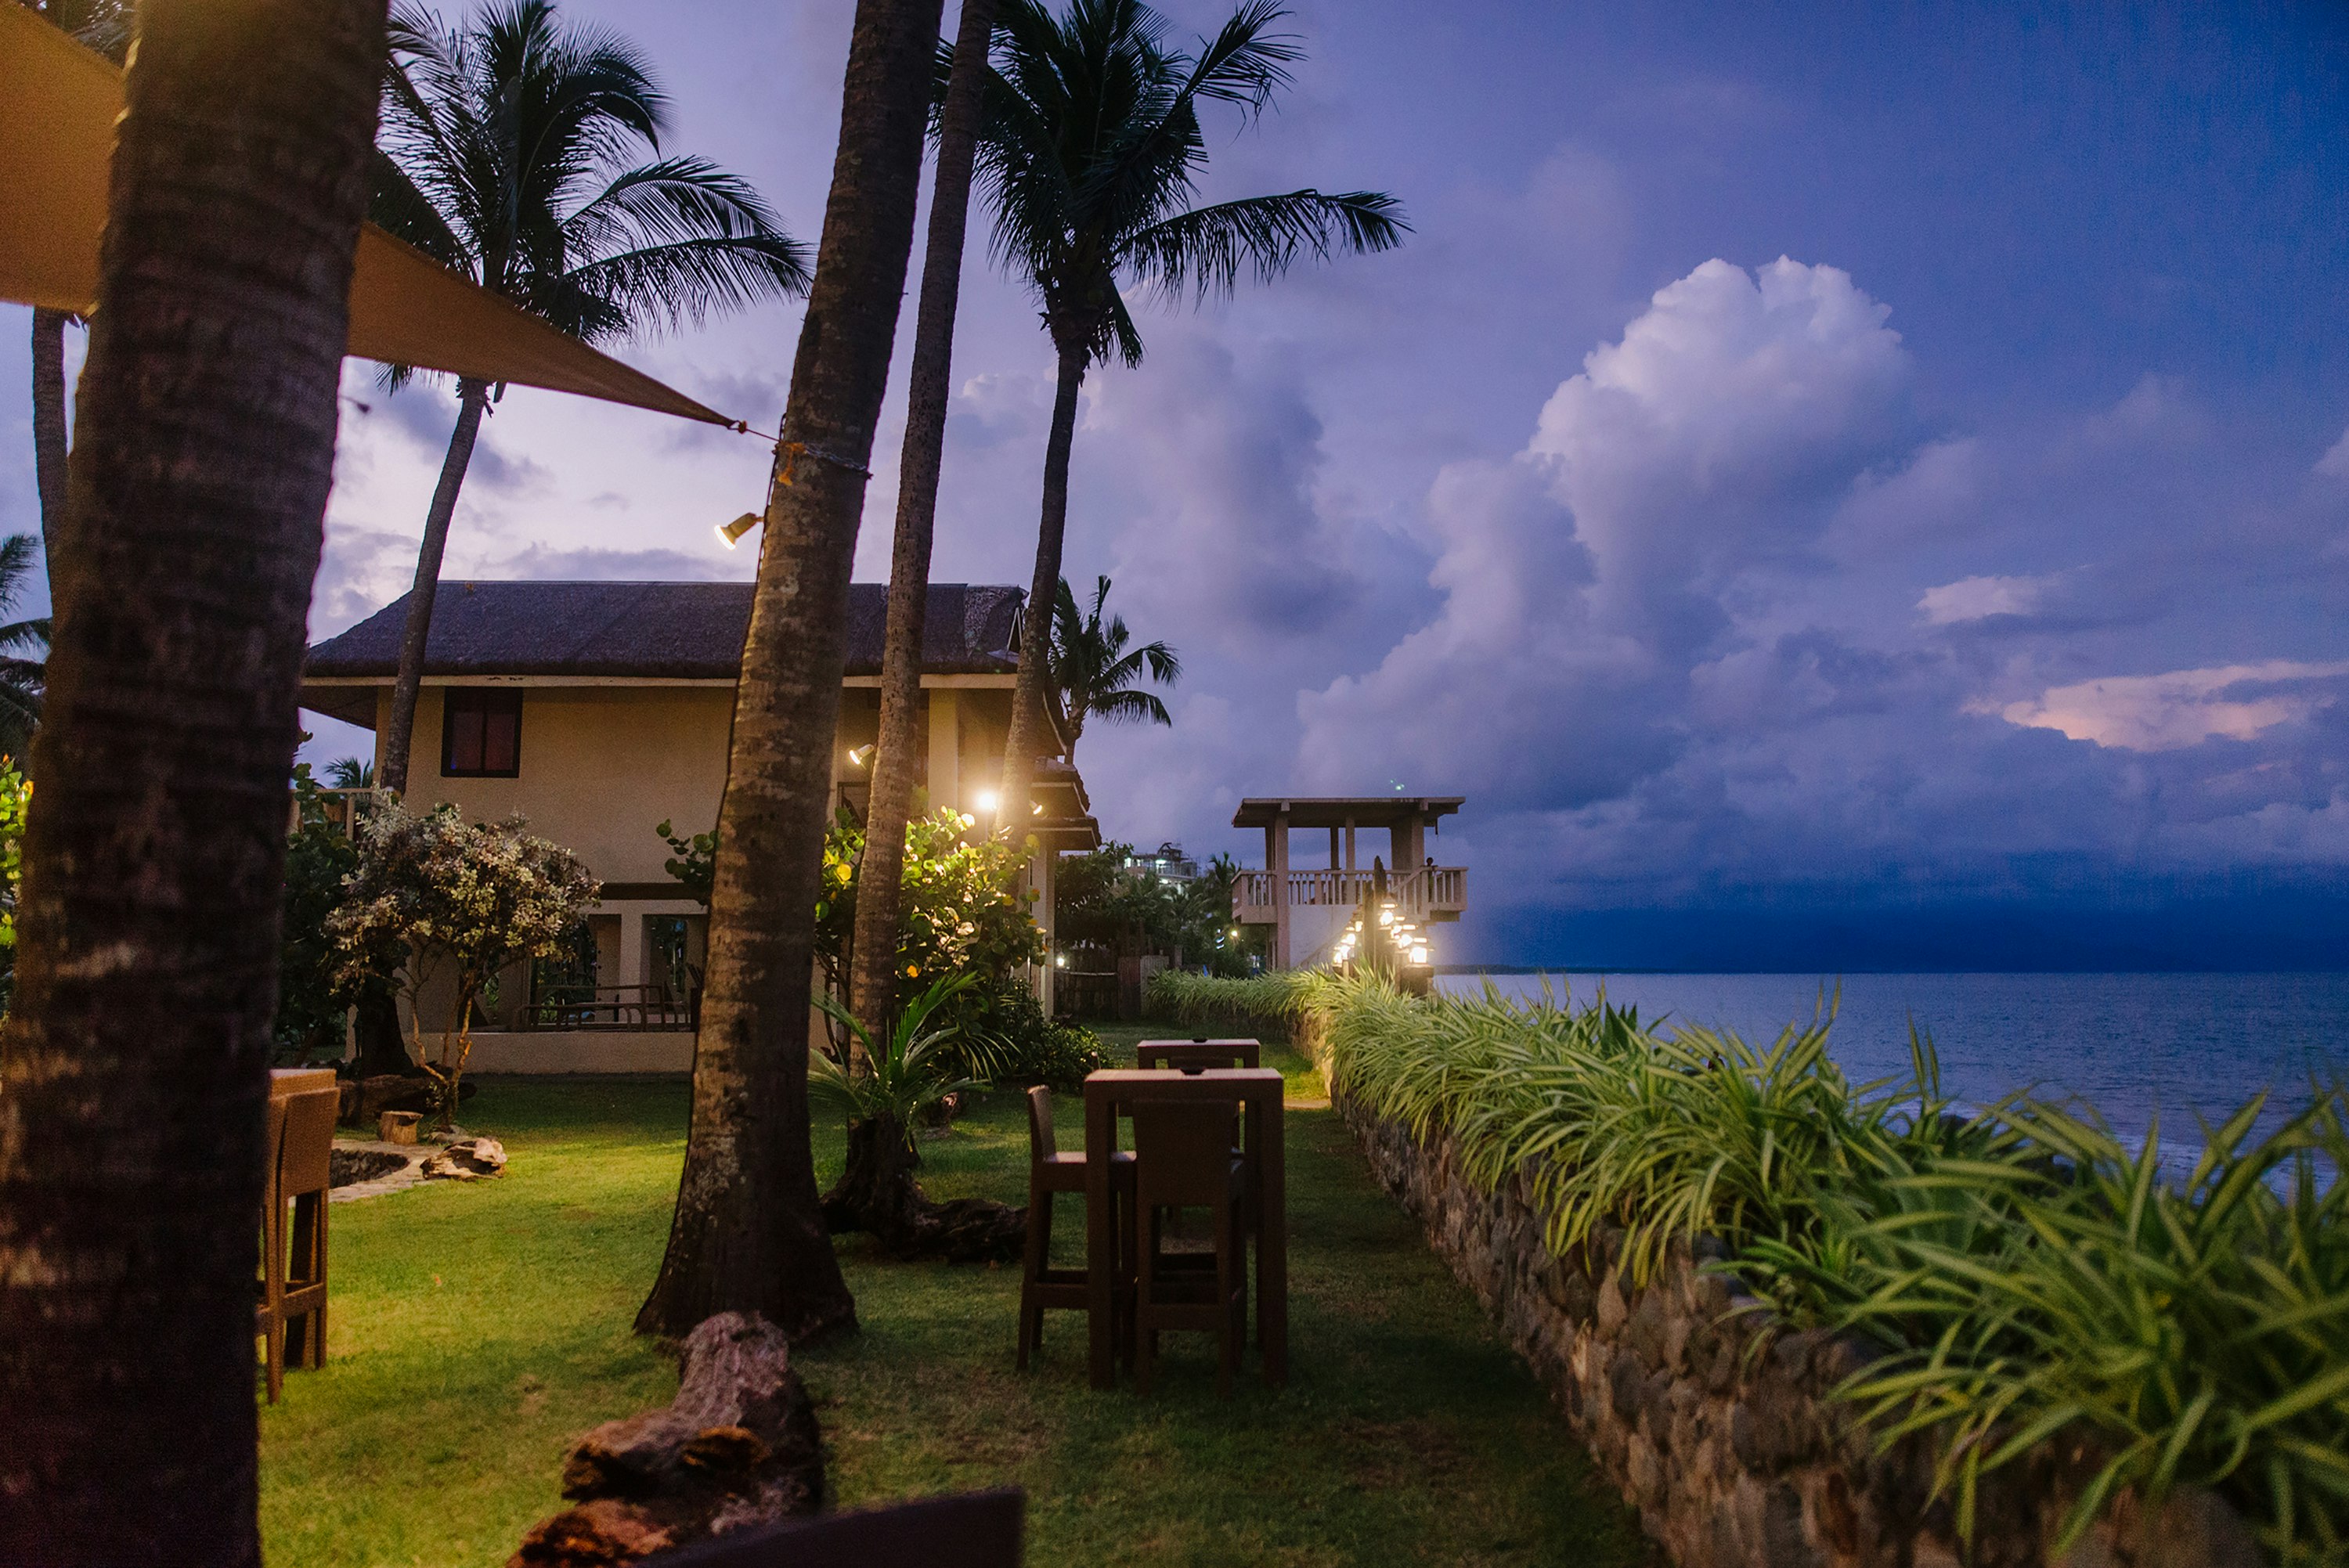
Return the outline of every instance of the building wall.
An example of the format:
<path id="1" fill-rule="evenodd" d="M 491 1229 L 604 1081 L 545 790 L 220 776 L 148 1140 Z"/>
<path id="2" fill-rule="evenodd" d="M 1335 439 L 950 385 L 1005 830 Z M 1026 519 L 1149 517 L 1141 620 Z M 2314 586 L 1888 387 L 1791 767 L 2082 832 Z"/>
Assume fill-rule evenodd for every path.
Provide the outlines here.
<path id="1" fill-rule="evenodd" d="M 485 820 L 520 812 L 534 832 L 573 850 L 606 883 L 665 882 L 668 849 L 653 830 L 665 820 L 684 836 L 713 829 L 725 779 L 733 697 L 731 686 L 525 686 L 517 778 L 442 778 L 440 765 L 445 685 L 427 685 L 419 695 L 409 796 L 420 809 L 450 801 L 470 820 Z M 937 685 L 927 691 L 930 743 L 925 772 L 933 804 L 968 812 L 999 775 L 1011 696 L 1008 687 Z M 843 692 L 833 769 L 835 780 L 854 789 L 866 776 L 846 755 L 872 739 L 878 715 L 870 686 L 852 686 Z M 388 729 L 388 690 L 378 699 L 378 738 Z"/>

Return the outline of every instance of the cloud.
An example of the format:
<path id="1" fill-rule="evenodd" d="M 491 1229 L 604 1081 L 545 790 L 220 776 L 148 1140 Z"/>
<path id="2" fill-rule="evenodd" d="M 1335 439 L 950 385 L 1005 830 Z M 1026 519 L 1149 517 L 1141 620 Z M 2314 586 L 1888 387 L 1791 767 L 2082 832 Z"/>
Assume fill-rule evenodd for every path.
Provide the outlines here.
<path id="1" fill-rule="evenodd" d="M 1394 645 L 1374 669 L 1300 696 L 1300 771 L 1309 784 L 1393 776 L 1480 790 L 1495 804 L 1576 809 L 1620 795 L 1685 749 L 1684 706 L 1695 667 L 1733 651 L 1739 591 L 1752 574 L 1814 558 L 1819 537 L 1859 476 L 1891 456 L 1909 367 L 1886 312 L 1837 269 L 1781 260 L 1754 273 L 1714 260 L 1659 292 L 1617 342 L 1596 348 L 1547 401 L 1527 447 L 1509 461 L 1454 463 L 1441 472 L 1426 503 L 1441 612 Z"/>
<path id="2" fill-rule="evenodd" d="M 1973 576 L 1926 590 L 1916 604 L 1927 624 L 1950 625 L 2002 615 L 2025 615 L 2035 610 L 2061 580 L 2059 573 L 2041 576 Z"/>
<path id="3" fill-rule="evenodd" d="M 2340 439 L 2322 456 L 2314 466 L 2314 472 L 2324 477 L 2349 481 L 2349 430 L 2345 430 Z"/>
<path id="4" fill-rule="evenodd" d="M 2154 676 L 2109 677 L 2050 688 L 2038 698 L 2007 704 L 1998 711 L 2010 725 L 2051 730 L 2105 748 L 2144 752 L 2178 751 L 2216 738 L 2247 741 L 2279 725 L 2306 719 L 2335 701 L 2334 692 L 2263 690 L 2349 676 L 2349 660 L 2320 664 L 2271 659 L 2263 663 L 2176 671 Z"/>

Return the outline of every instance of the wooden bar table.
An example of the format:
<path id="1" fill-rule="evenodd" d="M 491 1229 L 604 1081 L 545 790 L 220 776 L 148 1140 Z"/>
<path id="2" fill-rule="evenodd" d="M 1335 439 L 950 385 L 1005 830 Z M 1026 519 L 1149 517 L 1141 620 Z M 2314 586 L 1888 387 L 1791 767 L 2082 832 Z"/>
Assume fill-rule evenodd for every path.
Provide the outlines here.
<path id="1" fill-rule="evenodd" d="M 1185 1071 L 1110 1069 L 1091 1073 L 1085 1081 L 1087 1234 L 1091 1382 L 1098 1389 L 1113 1387 L 1116 1347 L 1113 1324 L 1118 1251 L 1108 1160 L 1114 1151 L 1121 1109 L 1136 1099 L 1234 1104 L 1243 1107 L 1245 1150 L 1256 1171 L 1259 1207 L 1257 1218 L 1257 1306 L 1264 1381 L 1276 1387 L 1286 1383 L 1287 1277 L 1283 1079 L 1279 1071 L 1264 1068 Z"/>
<path id="2" fill-rule="evenodd" d="M 272 1068 L 269 1074 L 272 1099 L 285 1099 L 295 1094 L 321 1089 L 332 1089 L 337 1087 L 336 1073 L 330 1068 Z"/>

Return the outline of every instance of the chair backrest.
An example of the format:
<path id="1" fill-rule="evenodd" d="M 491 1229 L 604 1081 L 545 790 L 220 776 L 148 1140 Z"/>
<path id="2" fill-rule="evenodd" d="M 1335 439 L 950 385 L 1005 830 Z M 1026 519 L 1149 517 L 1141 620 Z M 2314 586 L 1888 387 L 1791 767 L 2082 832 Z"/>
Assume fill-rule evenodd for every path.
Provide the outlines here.
<path id="1" fill-rule="evenodd" d="M 1237 1101 L 1137 1099 L 1131 1101 L 1138 1202 L 1143 1205 L 1206 1206 L 1222 1202 L 1228 1196 L 1233 1158 L 1233 1120 Z"/>
<path id="2" fill-rule="evenodd" d="M 1137 1047 L 1137 1067 L 1144 1070 L 1171 1068 L 1191 1072 L 1207 1068 L 1257 1068 L 1260 1064 L 1259 1045 L 1255 1040 L 1224 1040 L 1179 1042 L 1166 1041 L 1143 1042 Z"/>
<path id="3" fill-rule="evenodd" d="M 331 1150 L 339 1098 L 336 1091 L 329 1089 L 297 1094 L 285 1098 L 285 1132 L 279 1163 L 283 1193 L 289 1197 L 326 1190 L 330 1186 Z"/>
<path id="4" fill-rule="evenodd" d="M 280 1192 L 280 1173 L 287 1104 L 286 1097 L 272 1096 L 266 1103 L 264 1120 L 264 1204 Z"/>
<path id="5" fill-rule="evenodd" d="M 1023 1492 L 1007 1489 L 754 1527 L 643 1560 L 644 1568 L 882 1568 L 885 1565 L 919 1564 L 924 1568 L 1019 1568 L 1022 1561 Z"/>
<path id="6" fill-rule="evenodd" d="M 1027 1090 L 1031 1161 L 1048 1159 L 1057 1153 L 1055 1131 L 1053 1124 L 1051 1093 L 1048 1086 L 1037 1085 Z"/>

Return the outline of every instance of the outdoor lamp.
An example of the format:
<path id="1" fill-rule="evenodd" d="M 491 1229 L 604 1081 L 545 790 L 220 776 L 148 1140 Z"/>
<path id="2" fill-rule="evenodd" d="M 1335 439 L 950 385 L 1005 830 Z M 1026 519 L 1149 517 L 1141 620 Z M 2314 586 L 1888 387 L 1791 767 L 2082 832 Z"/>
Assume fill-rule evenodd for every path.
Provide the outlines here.
<path id="1" fill-rule="evenodd" d="M 737 548 L 739 540 L 764 521 L 761 513 L 745 512 L 731 522 L 717 525 L 715 530 L 722 544 L 730 551 Z"/>
<path id="2" fill-rule="evenodd" d="M 1044 810 L 1042 803 L 1040 800 L 1031 803 L 1031 815 L 1040 817 L 1043 815 Z"/>
<path id="3" fill-rule="evenodd" d="M 1067 967 L 1067 955 L 1063 953 L 1055 955 L 1054 963 L 1056 967 L 1063 968 Z"/>
<path id="4" fill-rule="evenodd" d="M 1429 948 L 1423 944 L 1414 945 L 1412 951 L 1412 962 L 1415 965 L 1426 965 L 1429 961 Z"/>
<path id="5" fill-rule="evenodd" d="M 982 790 L 976 796 L 975 802 L 979 811 L 991 816 L 995 813 L 999 803 L 999 797 L 994 790 Z"/>
<path id="6" fill-rule="evenodd" d="M 1394 917 L 1392 912 L 1389 910 L 1381 910 L 1378 917 L 1379 923 L 1382 927 L 1393 924 Z"/>
<path id="7" fill-rule="evenodd" d="M 861 768 L 864 766 L 871 757 L 874 749 L 874 744 L 869 743 L 848 751 L 847 758 L 852 765 Z"/>

